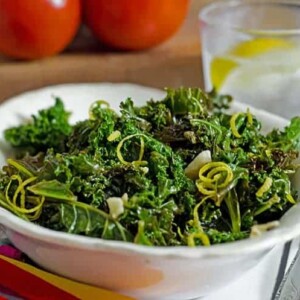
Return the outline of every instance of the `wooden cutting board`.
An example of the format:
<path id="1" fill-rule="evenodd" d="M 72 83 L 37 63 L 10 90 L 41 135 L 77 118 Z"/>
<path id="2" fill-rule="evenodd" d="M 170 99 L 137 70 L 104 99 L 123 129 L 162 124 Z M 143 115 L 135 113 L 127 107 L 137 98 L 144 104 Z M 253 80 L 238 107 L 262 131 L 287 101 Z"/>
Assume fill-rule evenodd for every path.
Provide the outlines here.
<path id="1" fill-rule="evenodd" d="M 86 28 L 82 28 L 72 44 L 64 53 L 47 59 L 32 61 L 14 61 L 0 56 L 0 101 L 22 92 L 42 87 L 61 83 L 82 82 L 132 82 L 160 88 L 166 87 L 191 86 L 202 86 L 201 56 L 199 30 L 198 13 L 205 3 L 211 0 L 192 0 L 189 13 L 185 22 L 177 34 L 163 44 L 153 49 L 140 52 L 112 52 L 101 47 Z"/>

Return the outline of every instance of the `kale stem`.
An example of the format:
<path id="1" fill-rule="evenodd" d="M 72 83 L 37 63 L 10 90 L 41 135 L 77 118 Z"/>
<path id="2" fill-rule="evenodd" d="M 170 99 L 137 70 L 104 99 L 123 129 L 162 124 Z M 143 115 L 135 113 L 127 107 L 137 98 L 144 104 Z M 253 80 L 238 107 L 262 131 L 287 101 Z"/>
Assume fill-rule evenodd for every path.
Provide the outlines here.
<path id="1" fill-rule="evenodd" d="M 241 229 L 241 221 L 240 210 L 237 193 L 236 193 L 235 189 L 232 189 L 228 194 L 228 195 L 225 199 L 226 206 L 227 206 L 231 221 L 232 227 L 232 232 L 235 233 L 239 233 Z"/>

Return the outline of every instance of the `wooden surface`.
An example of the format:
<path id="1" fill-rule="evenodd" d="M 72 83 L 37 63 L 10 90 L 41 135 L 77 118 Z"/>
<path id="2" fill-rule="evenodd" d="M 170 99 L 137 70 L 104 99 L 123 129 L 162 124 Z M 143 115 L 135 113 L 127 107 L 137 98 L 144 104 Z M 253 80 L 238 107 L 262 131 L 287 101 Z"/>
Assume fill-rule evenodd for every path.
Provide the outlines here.
<path id="1" fill-rule="evenodd" d="M 0 56 L 0 101 L 22 92 L 54 84 L 76 82 L 133 82 L 155 87 L 175 87 L 183 85 L 190 86 L 202 86 L 201 58 L 198 15 L 200 9 L 208 0 L 192 0 L 189 13 L 185 22 L 177 34 L 163 44 L 153 49 L 141 52 L 113 52 L 103 49 L 99 43 L 91 36 L 87 29 L 82 28 L 80 32 L 70 47 L 62 54 L 49 58 L 30 62 L 9 60 Z"/>

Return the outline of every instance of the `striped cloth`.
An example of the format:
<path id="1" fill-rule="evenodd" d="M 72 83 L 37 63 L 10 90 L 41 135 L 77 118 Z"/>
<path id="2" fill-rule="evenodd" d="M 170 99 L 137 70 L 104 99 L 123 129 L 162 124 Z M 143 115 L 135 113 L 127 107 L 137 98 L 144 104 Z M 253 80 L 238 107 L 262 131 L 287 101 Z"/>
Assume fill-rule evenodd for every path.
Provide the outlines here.
<path id="1" fill-rule="evenodd" d="M 67 300 L 76 300 L 80 299 L 85 300 L 97 299 L 114 300 L 132 300 L 134 299 L 116 293 L 84 284 L 79 283 L 44 271 L 22 261 L 21 260 L 23 256 L 21 252 L 6 242 L 8 240 L 2 240 L 0 246 L 0 300 L 4 299 L 15 300 L 25 299 L 32 300 L 56 300 L 60 299 Z"/>

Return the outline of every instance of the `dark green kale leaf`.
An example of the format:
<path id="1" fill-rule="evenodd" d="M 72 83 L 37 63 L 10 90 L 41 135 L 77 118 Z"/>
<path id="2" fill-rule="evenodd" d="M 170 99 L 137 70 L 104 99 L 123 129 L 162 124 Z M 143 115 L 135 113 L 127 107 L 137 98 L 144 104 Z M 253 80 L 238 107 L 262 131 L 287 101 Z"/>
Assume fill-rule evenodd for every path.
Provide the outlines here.
<path id="1" fill-rule="evenodd" d="M 246 231 L 235 233 L 228 231 L 219 231 L 214 229 L 210 229 L 207 233 L 212 244 L 218 244 L 231 242 L 247 238 L 249 235 L 250 234 Z"/>
<path id="2" fill-rule="evenodd" d="M 131 121 L 138 128 L 143 131 L 158 130 L 171 123 L 172 119 L 171 113 L 164 103 L 159 103 L 152 100 L 148 101 L 147 105 L 142 107 L 135 107 L 133 101 L 129 98 L 120 104 L 121 113 L 123 118 Z"/>
<path id="3" fill-rule="evenodd" d="M 48 209 L 52 208 L 58 211 L 57 213 L 52 215 L 51 219 L 47 223 L 47 227 L 54 228 L 56 226 L 60 226 L 60 230 L 75 234 L 83 234 L 88 236 L 99 237 L 104 239 L 108 239 L 128 241 L 132 241 L 133 237 L 121 224 L 113 220 L 110 216 L 98 209 L 96 209 L 91 206 L 83 204 L 80 202 L 61 202 L 55 201 L 55 202 L 47 204 Z"/>
<path id="4" fill-rule="evenodd" d="M 228 109 L 230 106 L 233 100 L 233 99 L 230 95 L 226 95 L 220 94 L 214 89 L 212 91 L 208 93 L 208 97 L 211 99 L 212 105 L 213 106 L 212 111 L 219 112 L 223 111 L 224 109 Z"/>
<path id="5" fill-rule="evenodd" d="M 300 117 L 295 117 L 291 120 L 289 125 L 285 127 L 284 131 L 276 130 L 274 130 L 267 136 L 270 141 L 271 145 L 270 144 L 271 147 L 280 149 L 286 152 L 291 151 L 300 151 Z"/>
<path id="6" fill-rule="evenodd" d="M 285 128 L 285 130 L 284 135 L 286 136 L 286 140 L 291 142 L 291 146 L 289 146 L 293 149 L 300 151 L 300 117 L 294 117 L 291 121 L 289 126 Z M 286 149 L 287 149 L 287 147 L 283 147 Z"/>
<path id="7" fill-rule="evenodd" d="M 33 155 L 39 152 L 46 152 L 47 148 L 52 148 L 57 152 L 61 152 L 65 150 L 65 142 L 72 130 L 69 120 L 70 113 L 65 110 L 63 102 L 59 98 L 55 98 L 55 105 L 49 108 L 39 111 L 38 115 L 33 115 L 30 123 L 5 130 L 4 134 L 6 141 L 16 148 L 21 149 L 23 153 L 28 152 Z"/>
<path id="8" fill-rule="evenodd" d="M 174 118 L 182 116 L 189 114 L 195 116 L 203 116 L 207 115 L 209 111 L 213 108 L 213 104 L 210 98 L 201 89 L 197 88 L 182 88 L 176 89 L 166 89 L 167 95 L 162 102 L 170 109 L 172 117 Z"/>

